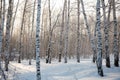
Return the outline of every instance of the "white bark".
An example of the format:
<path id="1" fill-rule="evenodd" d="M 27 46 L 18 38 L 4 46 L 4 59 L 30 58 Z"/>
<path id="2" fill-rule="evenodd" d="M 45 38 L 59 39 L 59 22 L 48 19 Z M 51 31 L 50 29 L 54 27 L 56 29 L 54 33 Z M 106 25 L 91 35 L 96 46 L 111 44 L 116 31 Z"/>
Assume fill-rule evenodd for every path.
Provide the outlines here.
<path id="1" fill-rule="evenodd" d="M 2 52 L 2 46 L 3 34 L 4 27 L 5 17 L 5 0 L 2 0 L 1 5 L 1 19 L 0 32 L 0 56 Z M 1 67 L 1 58 L 0 60 L 0 69 Z"/>
<path id="2" fill-rule="evenodd" d="M 13 4 L 13 0 L 9 0 L 9 4 L 7 16 L 6 29 L 5 43 L 5 70 L 8 71 L 9 57 L 9 53 L 10 55 L 9 50 L 10 44 L 9 46 L 10 42 L 10 29 L 11 25 L 12 15 Z"/>
<path id="3" fill-rule="evenodd" d="M 96 18 L 97 22 L 96 26 L 97 28 L 97 39 L 98 37 L 97 44 L 97 62 L 96 60 L 98 70 L 98 74 L 101 76 L 103 76 L 102 62 L 102 41 L 101 28 L 101 22 L 100 17 L 101 19 L 100 10 L 100 0 L 97 0 L 96 8 L 97 14 L 96 13 L 97 17 L 96 15 L 97 20 Z"/>
<path id="4" fill-rule="evenodd" d="M 41 80 L 40 67 L 40 23 L 41 9 L 41 0 L 38 0 L 37 5 L 37 17 L 36 30 L 36 68 L 37 72 L 36 76 L 37 76 L 36 80 Z"/>

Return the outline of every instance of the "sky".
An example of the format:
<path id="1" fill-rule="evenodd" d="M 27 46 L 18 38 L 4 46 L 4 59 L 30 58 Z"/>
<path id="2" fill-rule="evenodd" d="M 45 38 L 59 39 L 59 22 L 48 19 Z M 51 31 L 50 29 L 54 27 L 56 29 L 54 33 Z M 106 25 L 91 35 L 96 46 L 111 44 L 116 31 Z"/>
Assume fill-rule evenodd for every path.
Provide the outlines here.
<path id="1" fill-rule="evenodd" d="M 51 6 L 54 6 L 58 8 L 63 6 L 64 0 L 51 0 Z M 96 0 L 83 0 L 85 4 L 85 6 L 88 6 L 88 3 L 90 5 L 94 5 L 96 2 Z M 70 0 L 72 4 L 75 2 L 77 2 L 77 0 Z M 46 0 L 41 0 L 43 4 Z M 20 3 L 24 1 L 25 0 L 20 0 Z M 16 2 L 19 0 L 14 0 L 16 4 Z"/>

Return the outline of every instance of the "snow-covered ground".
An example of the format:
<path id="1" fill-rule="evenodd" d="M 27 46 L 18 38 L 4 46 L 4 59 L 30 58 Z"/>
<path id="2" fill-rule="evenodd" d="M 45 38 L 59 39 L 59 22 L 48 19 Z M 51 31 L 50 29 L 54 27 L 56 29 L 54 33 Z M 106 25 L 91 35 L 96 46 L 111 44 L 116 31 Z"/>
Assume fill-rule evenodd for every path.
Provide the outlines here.
<path id="1" fill-rule="evenodd" d="M 95 64 L 91 62 L 93 60 L 89 59 L 84 59 L 79 63 L 77 63 L 76 60 L 69 60 L 68 63 L 62 63 L 64 62 L 58 63 L 57 60 L 51 63 L 52 64 L 47 64 L 46 65 L 45 60 L 41 60 L 41 73 L 42 77 L 41 77 L 42 79 L 40 80 L 120 80 L 120 67 L 115 67 L 113 66 L 113 62 L 111 62 L 112 64 L 111 63 L 111 68 L 106 68 L 105 65 L 105 61 L 103 61 L 103 67 L 104 73 L 104 77 L 100 77 L 97 73 L 97 71 L 96 64 Z M 36 80 L 36 71 L 35 60 L 32 60 L 32 65 L 28 65 L 28 61 L 26 60 L 25 60 L 20 64 L 16 62 L 10 62 L 10 66 L 9 64 L 10 70 L 11 70 L 15 73 L 14 74 L 12 73 L 14 76 L 14 80 Z"/>

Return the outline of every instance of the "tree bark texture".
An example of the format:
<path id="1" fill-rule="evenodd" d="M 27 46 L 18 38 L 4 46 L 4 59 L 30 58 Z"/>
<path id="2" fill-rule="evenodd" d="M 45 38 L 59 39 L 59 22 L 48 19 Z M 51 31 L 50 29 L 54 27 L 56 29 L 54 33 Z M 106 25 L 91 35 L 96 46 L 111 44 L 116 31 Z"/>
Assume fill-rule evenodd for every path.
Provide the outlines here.
<path id="1" fill-rule="evenodd" d="M 36 78 L 37 76 L 36 80 L 41 80 L 40 66 L 40 23 L 41 9 L 41 0 L 36 0 L 38 1 L 37 4 L 37 17 L 36 30 L 36 73 L 37 71 Z"/>
<path id="2" fill-rule="evenodd" d="M 100 0 L 97 0 L 96 9 L 96 14 L 97 12 L 96 16 L 97 20 L 96 18 L 97 22 L 96 26 L 97 28 L 97 39 L 98 37 L 97 42 L 97 62 L 96 60 L 97 64 L 98 74 L 101 76 L 103 76 L 102 61 L 102 41 L 101 28 L 101 22 L 100 17 L 101 19 L 100 8 Z"/>

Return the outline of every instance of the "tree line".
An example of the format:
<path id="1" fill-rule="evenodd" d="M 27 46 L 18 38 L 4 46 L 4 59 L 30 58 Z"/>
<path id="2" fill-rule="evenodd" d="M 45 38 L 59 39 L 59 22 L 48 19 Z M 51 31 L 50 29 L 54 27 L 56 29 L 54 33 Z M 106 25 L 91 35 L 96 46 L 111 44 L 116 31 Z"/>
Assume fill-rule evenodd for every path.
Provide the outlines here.
<path id="1" fill-rule="evenodd" d="M 119 12 L 119 1 L 111 0 L 105 1 L 107 0 L 96 0 L 96 5 L 91 6 L 92 9 L 93 7 L 94 12 L 90 13 L 87 10 L 85 6 L 86 6 L 85 1 L 81 0 L 77 0 L 73 1 L 69 0 L 64 0 L 63 5 L 60 9 L 56 8 L 53 8 L 56 6 L 51 5 L 52 1 L 53 0 L 31 0 L 33 1 L 26 0 L 22 1 L 18 0 L 17 1 L 13 0 L 1 0 L 0 3 L 0 68 L 0 72 L 4 77 L 4 75 L 1 62 L 4 61 L 5 63 L 5 71 L 8 71 L 8 67 L 9 61 L 13 60 L 16 58 L 19 64 L 20 62 L 21 64 L 21 60 L 28 59 L 31 66 L 31 61 L 32 59 L 36 59 L 37 73 L 38 77 L 37 80 L 40 80 L 40 58 L 45 59 L 47 63 L 51 63 L 54 58 L 58 59 L 58 62 L 61 62 L 63 59 L 66 64 L 68 61 L 68 59 L 75 58 L 78 63 L 79 63 L 81 58 L 91 58 L 91 55 L 92 56 L 94 64 L 96 62 L 99 76 L 100 75 L 101 76 L 105 75 L 103 74 L 102 61 L 104 57 L 106 61 L 106 67 L 110 68 L 111 66 L 110 59 L 110 55 L 114 55 L 114 66 L 118 67 L 119 65 L 120 39 L 120 31 L 119 18 L 120 18 L 118 14 Z"/>

